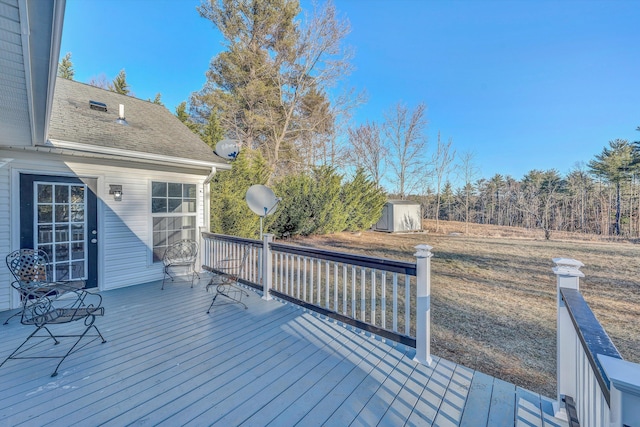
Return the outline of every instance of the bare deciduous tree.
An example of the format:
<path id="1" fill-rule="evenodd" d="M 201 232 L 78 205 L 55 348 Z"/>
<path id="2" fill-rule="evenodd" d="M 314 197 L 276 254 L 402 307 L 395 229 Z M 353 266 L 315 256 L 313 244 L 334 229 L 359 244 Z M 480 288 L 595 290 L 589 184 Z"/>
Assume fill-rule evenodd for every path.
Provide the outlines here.
<path id="1" fill-rule="evenodd" d="M 409 111 L 407 106 L 400 102 L 385 114 L 384 133 L 386 137 L 389 153 L 389 163 L 394 173 L 397 194 L 403 199 L 411 192 L 416 190 L 421 178 L 419 171 L 420 166 L 424 166 L 424 154 L 427 143 L 425 132 L 427 121 L 425 116 L 426 108 L 425 103 L 420 103 L 413 111 Z"/>
<path id="2" fill-rule="evenodd" d="M 350 149 L 347 153 L 347 160 L 357 168 L 363 168 L 365 172 L 369 175 L 379 189 L 381 179 L 384 172 L 384 161 L 386 150 L 382 142 L 380 128 L 376 122 L 368 122 L 365 124 L 348 130 Z"/>
<path id="3" fill-rule="evenodd" d="M 469 151 L 463 153 L 458 157 L 457 174 L 459 178 L 463 183 L 464 185 L 462 193 L 464 198 L 463 202 L 465 229 L 465 234 L 468 234 L 469 230 L 470 212 L 471 197 L 474 191 L 473 183 L 476 179 L 479 173 L 479 170 L 474 162 L 474 154 Z"/>
<path id="4" fill-rule="evenodd" d="M 432 162 L 433 174 L 436 186 L 436 209 L 435 213 L 436 225 L 436 232 L 439 232 L 439 218 L 440 214 L 441 192 L 442 185 L 448 177 L 450 171 L 450 167 L 456 155 L 455 150 L 451 150 L 452 142 L 453 142 L 451 138 L 445 143 L 441 141 L 440 131 L 438 133 L 436 150 L 432 157 Z"/>

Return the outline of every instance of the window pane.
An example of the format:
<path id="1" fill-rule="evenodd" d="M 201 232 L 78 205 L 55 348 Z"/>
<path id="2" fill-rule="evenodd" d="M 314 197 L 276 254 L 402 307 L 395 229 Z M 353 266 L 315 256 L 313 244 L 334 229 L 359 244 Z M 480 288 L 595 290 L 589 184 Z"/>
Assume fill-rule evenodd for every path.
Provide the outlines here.
<path id="1" fill-rule="evenodd" d="M 68 244 L 56 244 L 55 247 L 55 258 L 56 262 L 61 261 L 65 261 L 69 260 L 69 248 Z"/>
<path id="2" fill-rule="evenodd" d="M 167 212 L 167 199 L 161 198 L 153 198 L 152 201 L 152 213 L 163 213 Z"/>
<path id="3" fill-rule="evenodd" d="M 182 184 L 170 183 L 168 185 L 168 196 L 171 197 L 177 197 L 182 198 Z"/>
<path id="4" fill-rule="evenodd" d="M 72 236 L 71 234 L 71 239 L 77 241 L 84 241 L 84 225 L 81 225 L 75 224 L 71 226 L 71 230 Z"/>
<path id="5" fill-rule="evenodd" d="M 55 203 L 68 203 L 69 201 L 69 187 L 66 185 L 56 185 L 55 188 Z"/>
<path id="6" fill-rule="evenodd" d="M 186 216 L 182 218 L 183 222 L 183 227 L 186 228 L 195 228 L 196 218 L 193 216 Z"/>
<path id="7" fill-rule="evenodd" d="M 55 230 L 55 238 L 56 242 L 65 242 L 69 241 L 69 227 L 66 225 L 56 225 Z"/>
<path id="8" fill-rule="evenodd" d="M 56 264 L 55 267 L 55 280 L 69 280 L 69 264 L 67 263 L 63 263 L 61 264 Z"/>
<path id="9" fill-rule="evenodd" d="M 194 199 L 197 197 L 196 194 L 196 185 L 194 184 L 185 184 L 184 187 L 184 197 L 186 198 L 190 198 Z"/>
<path id="10" fill-rule="evenodd" d="M 157 247 L 159 248 L 154 248 L 153 253 L 153 261 L 156 262 L 162 261 L 164 255 L 165 249 L 165 247 Z"/>
<path id="11" fill-rule="evenodd" d="M 82 242 L 76 242 L 71 244 L 72 252 L 71 259 L 76 260 L 84 260 L 85 253 L 84 248 L 84 243 Z"/>
<path id="12" fill-rule="evenodd" d="M 71 203 L 84 203 L 84 198 L 85 190 L 83 186 L 72 186 L 71 189 Z"/>
<path id="13" fill-rule="evenodd" d="M 39 205 L 38 208 L 38 223 L 49 223 L 53 222 L 52 210 L 52 206 L 50 205 Z"/>
<path id="14" fill-rule="evenodd" d="M 187 206 L 187 212 L 193 213 L 196 212 L 196 202 L 194 201 L 188 200 L 190 201 L 185 201 L 185 205 Z"/>
<path id="15" fill-rule="evenodd" d="M 166 230 L 167 224 L 167 218 L 165 217 L 154 217 L 153 220 L 153 231 L 157 231 Z"/>
<path id="16" fill-rule="evenodd" d="M 73 280 L 82 279 L 85 277 L 84 270 L 84 261 L 80 261 L 82 262 L 74 262 L 71 264 L 72 270 L 72 275 L 71 279 Z"/>
<path id="17" fill-rule="evenodd" d="M 37 195 L 38 193 L 37 199 L 38 203 L 51 203 L 52 201 L 52 185 L 38 184 L 37 187 Z"/>
<path id="18" fill-rule="evenodd" d="M 41 243 L 52 243 L 53 241 L 53 237 L 52 226 L 50 225 L 38 225 L 38 242 Z"/>
<path id="19" fill-rule="evenodd" d="M 69 220 L 69 214 L 68 205 L 57 205 L 59 206 L 55 206 L 55 221 L 58 222 L 68 222 Z"/>
<path id="20" fill-rule="evenodd" d="M 182 199 L 168 199 L 168 211 L 178 213 L 182 212 Z"/>
<path id="21" fill-rule="evenodd" d="M 166 197 L 167 195 L 167 183 L 161 182 L 152 182 L 152 197 Z"/>
<path id="22" fill-rule="evenodd" d="M 154 247 L 161 246 L 166 246 L 166 231 L 162 231 L 158 232 L 154 232 L 153 235 L 153 245 Z"/>
<path id="23" fill-rule="evenodd" d="M 84 205 L 77 204 L 73 204 L 72 206 L 71 204 L 71 221 L 74 222 L 84 222 Z"/>
<path id="24" fill-rule="evenodd" d="M 170 231 L 168 234 L 168 244 L 170 245 L 176 243 L 182 239 L 182 235 L 181 230 L 176 230 L 178 231 Z"/>

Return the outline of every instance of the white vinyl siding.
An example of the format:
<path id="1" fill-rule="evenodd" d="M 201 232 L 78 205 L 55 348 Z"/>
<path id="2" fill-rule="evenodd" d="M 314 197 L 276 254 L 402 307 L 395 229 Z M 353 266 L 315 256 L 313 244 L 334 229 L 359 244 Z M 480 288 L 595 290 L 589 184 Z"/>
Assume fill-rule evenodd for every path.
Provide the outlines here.
<path id="1" fill-rule="evenodd" d="M 174 168 L 169 171 L 128 167 L 122 162 L 80 163 L 76 161 L 67 163 L 52 161 L 52 156 L 44 154 L 10 152 L 15 161 L 0 168 L 0 217 L 7 220 L 0 221 L 0 248 L 3 257 L 12 250 L 18 249 L 20 244 L 18 191 L 9 191 L 10 185 L 19 185 L 19 173 L 97 178 L 98 216 L 98 276 L 99 288 L 103 290 L 139 284 L 162 279 L 162 264 L 152 262 L 152 252 L 153 242 L 151 206 L 151 182 L 176 182 L 195 185 L 196 214 L 195 219 L 195 232 L 208 223 L 203 214 L 209 210 L 204 208 L 203 185 L 206 174 L 182 173 Z M 16 307 L 16 301 L 11 301 L 10 276 L 3 261 L 0 270 L 0 310 Z M 122 201 L 115 201 L 109 190 L 109 185 L 122 185 Z M 162 166 L 151 165 L 148 167 L 161 169 Z M 9 157 L 9 153 L 3 153 L 3 157 Z"/>

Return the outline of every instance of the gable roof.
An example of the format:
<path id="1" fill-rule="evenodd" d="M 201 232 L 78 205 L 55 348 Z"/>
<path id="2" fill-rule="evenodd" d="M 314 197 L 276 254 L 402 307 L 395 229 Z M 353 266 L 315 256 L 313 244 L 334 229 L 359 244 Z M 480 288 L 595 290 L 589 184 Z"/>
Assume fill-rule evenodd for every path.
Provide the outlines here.
<path id="1" fill-rule="evenodd" d="M 163 106 L 82 83 L 61 78 L 57 78 L 49 130 L 49 141 L 54 147 L 79 150 L 99 154 L 121 155 L 127 157 L 165 159 L 172 162 L 215 166 L 224 169 L 231 169 L 227 161 L 214 153 L 211 148 L 185 126 L 182 122 Z M 95 101 L 106 104 L 107 111 L 91 109 L 88 101 Z M 120 103 L 124 105 L 124 115 L 128 125 L 117 123 Z"/>

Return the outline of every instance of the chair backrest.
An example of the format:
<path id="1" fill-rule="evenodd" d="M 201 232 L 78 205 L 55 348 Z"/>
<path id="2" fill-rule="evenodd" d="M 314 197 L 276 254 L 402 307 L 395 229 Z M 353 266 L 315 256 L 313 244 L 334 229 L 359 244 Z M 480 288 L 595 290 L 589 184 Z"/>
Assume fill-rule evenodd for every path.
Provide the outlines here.
<path id="1" fill-rule="evenodd" d="M 27 286 L 32 283 L 39 282 L 47 282 L 47 270 L 49 263 L 48 255 L 43 250 L 26 249 L 19 249 L 6 256 L 6 264 L 20 286 Z"/>
<path id="2" fill-rule="evenodd" d="M 196 262 L 198 250 L 198 245 L 194 240 L 184 239 L 167 247 L 162 261 L 166 264 L 192 262 Z"/>

